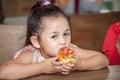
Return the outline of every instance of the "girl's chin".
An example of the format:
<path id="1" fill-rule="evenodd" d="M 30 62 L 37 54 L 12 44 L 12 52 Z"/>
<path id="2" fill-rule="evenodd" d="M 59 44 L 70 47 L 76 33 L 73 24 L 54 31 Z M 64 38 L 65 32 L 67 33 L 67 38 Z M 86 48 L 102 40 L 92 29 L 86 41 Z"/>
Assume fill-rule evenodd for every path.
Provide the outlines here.
<path id="1" fill-rule="evenodd" d="M 57 54 L 53 55 L 50 56 L 52 57 L 57 57 L 59 55 Z"/>

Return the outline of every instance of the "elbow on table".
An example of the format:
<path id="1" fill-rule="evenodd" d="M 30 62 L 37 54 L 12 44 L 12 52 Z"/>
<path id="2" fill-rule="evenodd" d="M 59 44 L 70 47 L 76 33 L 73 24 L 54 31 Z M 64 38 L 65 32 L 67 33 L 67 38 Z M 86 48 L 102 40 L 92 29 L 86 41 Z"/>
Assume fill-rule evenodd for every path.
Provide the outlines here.
<path id="1" fill-rule="evenodd" d="M 100 60 L 96 60 L 96 65 L 95 63 L 94 67 L 93 67 L 89 70 L 97 70 L 107 67 L 109 65 L 109 61 L 107 57 L 105 55 L 101 55 L 101 57 L 100 55 L 98 59 Z"/>
<path id="2" fill-rule="evenodd" d="M 103 61 L 105 65 L 105 67 L 109 66 L 109 59 L 104 55 L 105 56 L 105 60 L 103 60 Z"/>
<path id="3" fill-rule="evenodd" d="M 18 79 L 13 75 L 12 75 L 6 71 L 6 69 L 0 67 L 0 79 Z"/>
<path id="4" fill-rule="evenodd" d="M 5 73 L 0 71 L 0 80 L 3 79 L 19 79 L 14 76 L 8 75 L 10 74 L 3 74 Z"/>
<path id="5" fill-rule="evenodd" d="M 7 73 L 6 75 L 4 69 L 1 69 L 0 67 L 0 79 L 7 79 L 9 77 L 10 79 L 10 77 Z"/>
<path id="6" fill-rule="evenodd" d="M 105 68 L 105 67 L 109 66 L 109 61 L 107 57 L 105 55 L 103 60 L 102 58 L 102 61 L 100 65 L 99 63 L 100 66 L 95 69 L 98 69 Z"/>
<path id="7" fill-rule="evenodd" d="M 0 79 L 6 79 L 7 78 L 7 74 L 6 76 L 4 71 L 0 66 Z M 9 76 L 9 75 L 8 74 L 8 76 Z"/>

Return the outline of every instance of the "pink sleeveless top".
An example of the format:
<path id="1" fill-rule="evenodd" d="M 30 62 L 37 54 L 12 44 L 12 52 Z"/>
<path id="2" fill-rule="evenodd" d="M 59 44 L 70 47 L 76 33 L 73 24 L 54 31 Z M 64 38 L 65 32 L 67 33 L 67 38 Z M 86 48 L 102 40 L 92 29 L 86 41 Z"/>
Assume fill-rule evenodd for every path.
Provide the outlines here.
<path id="1" fill-rule="evenodd" d="M 15 53 L 14 58 L 14 59 L 20 55 L 22 53 L 23 53 L 28 50 L 32 50 L 33 59 L 33 63 L 38 62 L 40 62 L 44 60 L 44 57 L 42 57 L 40 51 L 36 48 L 31 45 L 27 46 Z"/>

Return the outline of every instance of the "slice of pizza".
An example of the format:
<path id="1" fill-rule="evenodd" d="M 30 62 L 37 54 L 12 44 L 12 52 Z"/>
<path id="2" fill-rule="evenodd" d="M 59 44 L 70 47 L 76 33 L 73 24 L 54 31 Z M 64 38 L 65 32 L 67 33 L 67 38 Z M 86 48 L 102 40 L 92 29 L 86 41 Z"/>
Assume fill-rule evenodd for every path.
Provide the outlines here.
<path id="1" fill-rule="evenodd" d="M 66 64 L 71 63 L 75 63 L 75 58 L 74 60 L 75 54 L 76 53 L 72 50 L 66 47 L 64 47 L 59 50 L 58 61 L 60 61 Z"/>

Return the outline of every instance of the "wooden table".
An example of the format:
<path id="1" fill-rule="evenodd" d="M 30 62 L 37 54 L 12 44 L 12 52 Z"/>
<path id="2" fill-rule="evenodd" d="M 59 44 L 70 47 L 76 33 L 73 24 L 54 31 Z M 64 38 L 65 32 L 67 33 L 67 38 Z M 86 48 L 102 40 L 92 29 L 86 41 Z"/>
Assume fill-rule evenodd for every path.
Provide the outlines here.
<path id="1" fill-rule="evenodd" d="M 66 76 L 65 76 L 58 74 L 45 75 L 41 75 L 35 76 L 24 80 L 120 80 L 120 65 L 118 66 L 110 66 L 106 68 L 100 70 L 92 71 L 75 71 L 70 73 L 72 74 L 70 74 Z"/>

